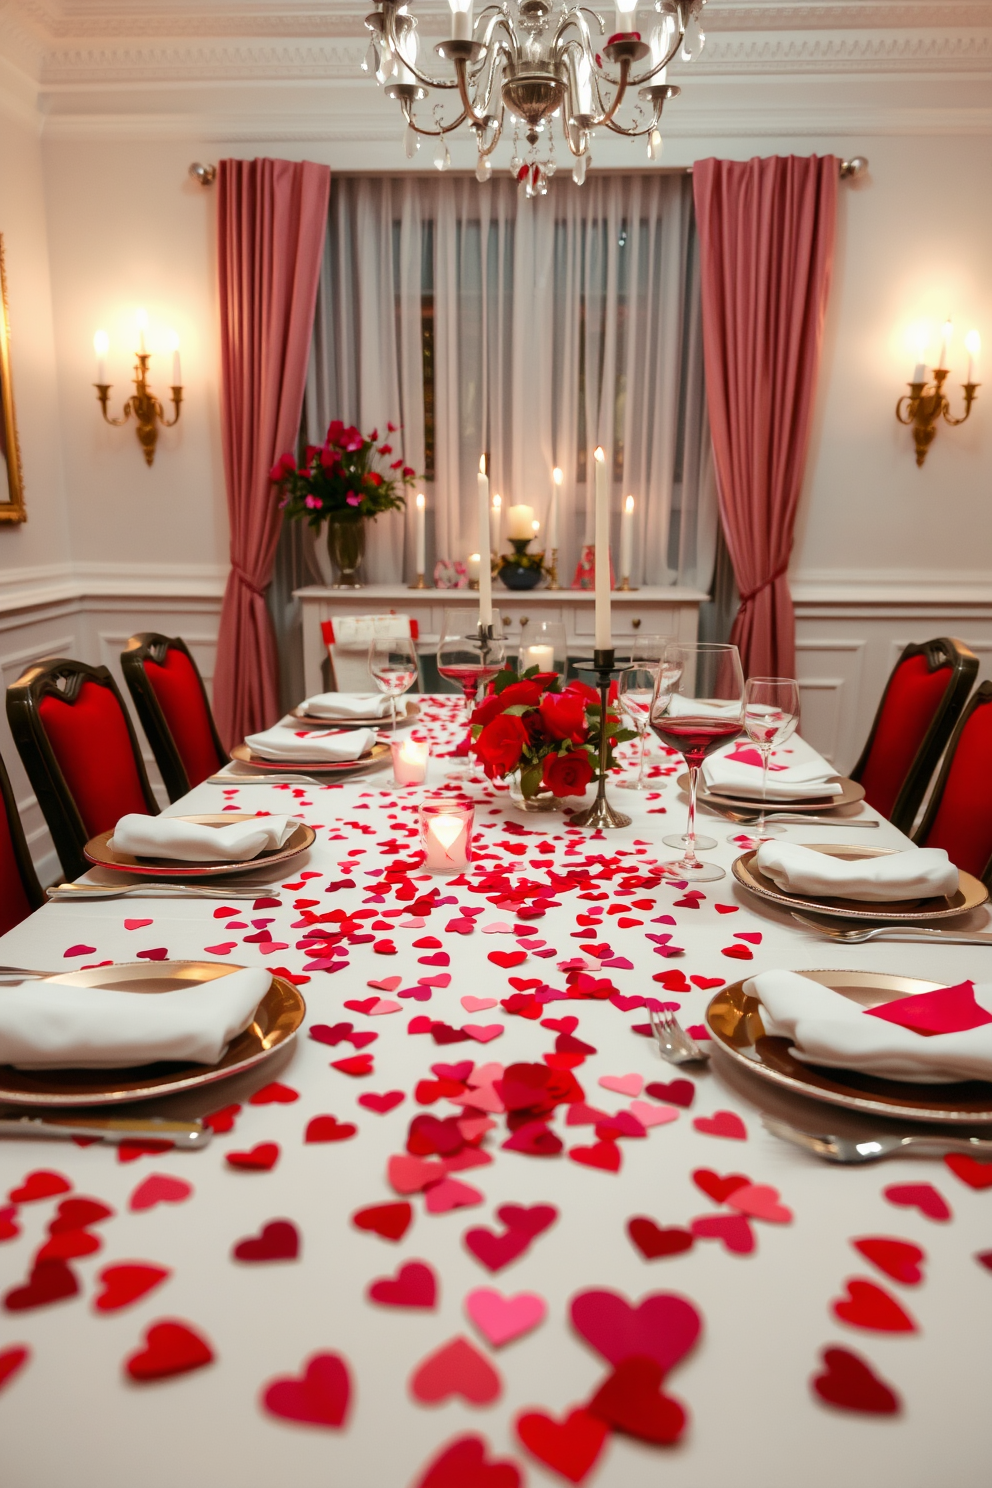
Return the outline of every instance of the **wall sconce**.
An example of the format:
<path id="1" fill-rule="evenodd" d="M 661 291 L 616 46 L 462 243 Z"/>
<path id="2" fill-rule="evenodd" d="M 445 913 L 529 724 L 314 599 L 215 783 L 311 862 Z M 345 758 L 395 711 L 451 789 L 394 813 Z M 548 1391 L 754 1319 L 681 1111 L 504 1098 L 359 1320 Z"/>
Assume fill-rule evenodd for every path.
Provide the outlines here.
<path id="1" fill-rule="evenodd" d="M 140 310 L 137 317 L 138 333 L 138 347 L 134 372 L 134 393 L 124 404 L 121 417 L 110 417 L 107 410 L 111 386 L 106 379 L 106 358 L 109 348 L 109 338 L 106 331 L 98 330 L 93 337 L 97 363 L 95 386 L 105 422 L 116 427 L 124 426 L 134 414 L 137 434 L 147 466 L 153 465 L 159 427 L 171 428 L 179 421 L 183 392 L 178 337 L 173 334 L 171 399 L 175 414 L 170 420 L 165 417 L 163 405 L 153 394 L 148 381 L 148 366 L 151 354 L 146 351 L 145 332 L 148 327 L 147 312 Z"/>
<path id="2" fill-rule="evenodd" d="M 930 446 L 935 438 L 940 416 L 949 426 L 956 427 L 968 420 L 979 385 L 975 378 L 981 343 L 979 333 L 973 329 L 964 341 L 969 354 L 967 380 L 963 387 L 965 400 L 963 416 L 951 416 L 949 400 L 942 389 L 949 375 L 950 343 L 953 331 L 953 324 L 948 320 L 944 325 L 938 366 L 933 369 L 933 382 L 928 382 L 925 362 L 926 346 L 922 345 L 908 396 L 904 395 L 897 404 L 896 415 L 900 423 L 913 428 L 917 466 L 922 468 Z"/>

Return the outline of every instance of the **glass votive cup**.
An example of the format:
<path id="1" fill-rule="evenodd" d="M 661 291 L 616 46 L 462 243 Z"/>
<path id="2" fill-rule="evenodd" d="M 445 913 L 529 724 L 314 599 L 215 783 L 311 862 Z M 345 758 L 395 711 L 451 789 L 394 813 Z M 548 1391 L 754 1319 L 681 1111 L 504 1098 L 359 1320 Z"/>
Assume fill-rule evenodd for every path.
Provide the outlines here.
<path id="1" fill-rule="evenodd" d="M 474 804 L 462 800 L 436 798 L 422 803 L 419 808 L 421 841 L 425 854 L 424 868 L 432 872 L 455 872 L 465 868 L 470 862 L 474 816 Z"/>
<path id="2" fill-rule="evenodd" d="M 523 675 L 527 670 L 536 667 L 541 672 L 557 672 L 564 683 L 567 671 L 567 640 L 565 626 L 559 622 L 541 620 L 527 625 L 521 632 L 517 661 L 519 674 Z"/>
<path id="3" fill-rule="evenodd" d="M 399 786 L 423 785 L 426 779 L 430 748 L 429 742 L 408 738 L 390 740 L 394 782 Z"/>

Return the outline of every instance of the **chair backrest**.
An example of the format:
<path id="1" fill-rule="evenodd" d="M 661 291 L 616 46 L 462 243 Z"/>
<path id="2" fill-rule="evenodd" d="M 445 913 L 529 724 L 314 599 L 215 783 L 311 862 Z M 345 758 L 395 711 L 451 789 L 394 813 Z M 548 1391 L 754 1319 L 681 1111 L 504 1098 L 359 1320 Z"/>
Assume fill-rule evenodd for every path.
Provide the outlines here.
<path id="1" fill-rule="evenodd" d="M 978 669 L 978 659 L 962 641 L 943 637 L 905 647 L 888 681 L 863 753 L 851 776 L 864 786 L 867 802 L 901 830 L 909 834 L 927 788 L 970 691 Z"/>
<path id="2" fill-rule="evenodd" d="M 178 799 L 227 762 L 228 757 L 221 744 L 199 670 L 182 638 L 172 638 L 156 633 L 139 633 L 130 638 L 121 656 L 123 674 L 143 728 L 151 746 L 171 802 Z"/>
<path id="3" fill-rule="evenodd" d="M 159 809 L 149 786 L 132 723 L 109 669 L 61 658 L 33 665 L 7 690 L 6 706 L 11 732 L 48 825 L 66 876 L 73 880 L 89 868 L 82 849 L 88 839 L 110 828 L 126 813 L 157 814 Z"/>
<path id="4" fill-rule="evenodd" d="M 943 848 L 957 867 L 992 884 L 992 705 L 992 681 L 985 681 L 974 692 L 961 716 L 948 748 L 924 816 L 913 838 L 919 846 Z"/>
<path id="5" fill-rule="evenodd" d="M 0 934 L 4 934 L 45 902 L 45 895 L 37 878 L 29 852 L 4 763 L 0 758 Z"/>
<path id="6" fill-rule="evenodd" d="M 338 616 L 321 622 L 322 635 L 330 658 L 333 689 L 342 692 L 376 692 L 376 685 L 368 666 L 368 650 L 373 638 L 411 638 L 415 641 L 419 639 L 419 623 L 411 617 L 390 612 L 386 614 L 361 616 Z"/>

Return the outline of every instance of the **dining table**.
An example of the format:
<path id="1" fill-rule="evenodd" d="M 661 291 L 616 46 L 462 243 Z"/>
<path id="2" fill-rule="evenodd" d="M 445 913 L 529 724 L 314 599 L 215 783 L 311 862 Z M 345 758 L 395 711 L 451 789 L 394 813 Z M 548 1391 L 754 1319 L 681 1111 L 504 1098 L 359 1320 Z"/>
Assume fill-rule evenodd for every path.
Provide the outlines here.
<path id="1" fill-rule="evenodd" d="M 864 970 L 954 983 L 992 980 L 992 945 L 834 942 L 744 889 L 728 871 L 741 852 L 732 820 L 704 809 L 698 819 L 728 877 L 696 888 L 662 870 L 685 815 L 680 758 L 652 749 L 646 792 L 616 789 L 632 754 L 607 789 L 633 820 L 626 828 L 590 831 L 570 824 L 570 812 L 524 812 L 455 749 L 465 729 L 461 698 L 424 696 L 414 732 L 432 744 L 426 785 L 388 788 L 386 768 L 304 780 L 201 783 L 166 813 L 288 812 L 313 828 L 317 839 L 257 900 L 151 896 L 46 904 L 2 938 L 0 963 L 50 970 L 170 958 L 267 968 L 300 989 L 307 1011 L 297 1037 L 248 1072 L 134 1109 L 137 1113 L 206 1118 L 212 1138 L 200 1152 L 157 1141 L 0 1140 L 0 1483 L 18 1488 L 512 1488 L 578 1482 L 620 1488 L 981 1488 L 992 1476 L 983 1422 L 992 1367 L 992 1168 L 933 1155 L 849 1166 L 824 1161 L 767 1130 L 765 1115 L 820 1133 L 865 1132 L 862 1116 L 770 1085 L 725 1055 L 707 1035 L 705 1009 L 718 991 L 766 970 Z M 439 791 L 474 802 L 472 861 L 454 874 L 425 871 L 417 816 L 421 801 Z M 891 824 L 845 833 L 843 812 L 830 825 L 788 825 L 785 841 L 911 846 Z M 660 1057 L 650 1013 L 668 1007 L 712 1057 L 676 1068 Z M 76 1285 L 23 1302 L 40 1248 L 67 1231 L 58 1262 Z M 984 905 L 953 927 L 990 928 Z M 876 818 L 865 802 L 843 809 L 850 820 Z"/>

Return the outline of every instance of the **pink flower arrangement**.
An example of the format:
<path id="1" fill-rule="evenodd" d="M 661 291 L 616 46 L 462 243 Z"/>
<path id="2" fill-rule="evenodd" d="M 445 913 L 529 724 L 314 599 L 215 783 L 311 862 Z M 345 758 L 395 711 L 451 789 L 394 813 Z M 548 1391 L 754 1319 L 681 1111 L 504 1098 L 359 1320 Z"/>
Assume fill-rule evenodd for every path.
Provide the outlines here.
<path id="1" fill-rule="evenodd" d="M 378 445 L 378 429 L 365 436 L 355 426 L 345 426 L 341 420 L 332 420 L 323 445 L 308 445 L 299 464 L 291 453 L 284 453 L 270 470 L 270 478 L 281 493 L 281 506 L 289 518 L 306 520 L 316 529 L 331 515 L 375 518 L 383 511 L 403 509 L 405 503 L 402 488 L 413 484 L 416 472 L 401 460 L 390 464 L 388 475 L 375 468 L 377 461 L 392 454 L 394 449 L 388 442 Z M 398 432 L 392 423 L 387 425 L 388 434 Z"/>

